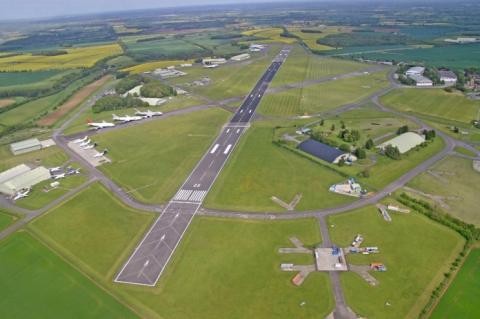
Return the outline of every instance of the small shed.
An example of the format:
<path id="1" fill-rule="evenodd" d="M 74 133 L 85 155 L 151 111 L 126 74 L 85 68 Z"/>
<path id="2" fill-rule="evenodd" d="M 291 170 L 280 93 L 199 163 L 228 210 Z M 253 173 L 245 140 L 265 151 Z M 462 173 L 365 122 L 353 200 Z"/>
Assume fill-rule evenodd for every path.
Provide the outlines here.
<path id="1" fill-rule="evenodd" d="M 14 143 L 13 142 L 10 146 L 11 152 L 15 155 L 17 155 L 33 151 L 39 150 L 43 147 L 41 143 L 38 139 L 34 138 L 30 139 Z"/>

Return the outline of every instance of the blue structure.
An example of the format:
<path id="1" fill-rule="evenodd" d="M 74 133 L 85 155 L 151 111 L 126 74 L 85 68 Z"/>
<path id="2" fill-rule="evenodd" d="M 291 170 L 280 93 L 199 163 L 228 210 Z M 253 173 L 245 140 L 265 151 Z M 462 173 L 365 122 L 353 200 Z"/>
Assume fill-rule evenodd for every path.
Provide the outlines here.
<path id="1" fill-rule="evenodd" d="M 323 143 L 317 141 L 312 139 L 309 139 L 297 145 L 299 149 L 318 158 L 331 163 L 337 163 L 343 156 L 346 161 L 351 155 L 338 149 Z"/>

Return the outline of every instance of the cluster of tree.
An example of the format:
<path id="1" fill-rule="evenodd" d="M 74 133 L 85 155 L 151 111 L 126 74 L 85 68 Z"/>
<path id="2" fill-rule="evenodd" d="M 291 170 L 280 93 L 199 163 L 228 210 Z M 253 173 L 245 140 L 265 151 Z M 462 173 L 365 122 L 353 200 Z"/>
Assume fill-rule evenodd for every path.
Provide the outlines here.
<path id="1" fill-rule="evenodd" d="M 115 87 L 115 89 L 118 94 L 123 94 L 127 92 L 137 86 L 141 84 L 143 80 L 141 76 L 139 75 L 129 75 L 121 80 Z"/>
<path id="2" fill-rule="evenodd" d="M 296 35 L 287 30 L 285 27 L 282 27 L 283 29 L 282 33 L 280 35 L 281 37 L 290 38 L 294 38 L 298 39 L 300 38 Z"/>
<path id="3" fill-rule="evenodd" d="M 373 140 L 372 139 L 368 139 L 365 144 L 365 148 L 369 150 L 373 149 L 375 145 L 374 144 Z"/>
<path id="4" fill-rule="evenodd" d="M 241 38 L 244 36 L 240 33 L 226 33 L 224 34 L 219 34 L 211 36 L 210 38 L 213 40 L 231 39 Z"/>
<path id="5" fill-rule="evenodd" d="M 55 56 L 64 55 L 68 54 L 68 51 L 64 50 L 49 50 L 47 51 L 40 51 L 32 53 L 32 56 Z"/>
<path id="6" fill-rule="evenodd" d="M 432 81 L 434 85 L 440 85 L 445 83 L 442 81 L 441 80 L 437 69 L 427 67 L 424 72 L 424 76 L 428 78 Z"/>
<path id="7" fill-rule="evenodd" d="M 466 90 L 465 87 L 465 81 L 466 81 L 464 72 L 462 71 L 457 70 L 455 73 L 457 77 L 457 81 L 455 87 L 458 90 L 463 92 Z"/>
<path id="8" fill-rule="evenodd" d="M 154 36 L 156 37 L 141 38 L 137 40 L 136 39 L 136 43 L 149 42 L 160 40 L 166 39 L 166 37 L 164 36 Z"/>
<path id="9" fill-rule="evenodd" d="M 399 135 L 409 132 L 409 128 L 408 125 L 404 125 L 404 126 L 399 127 L 397 131 L 397 135 Z"/>
<path id="10" fill-rule="evenodd" d="M 142 86 L 140 92 L 143 97 L 155 98 L 159 98 L 167 96 L 176 96 L 177 92 L 174 88 L 161 82 L 162 81 L 154 80 L 150 80 Z"/>
<path id="11" fill-rule="evenodd" d="M 359 159 L 365 159 L 367 155 L 366 150 L 362 148 L 357 148 L 355 151 L 355 156 Z"/>
<path id="12" fill-rule="evenodd" d="M 105 111 L 120 109 L 131 108 L 147 107 L 150 105 L 137 98 L 132 96 L 128 96 L 124 98 L 119 96 L 106 96 L 99 99 L 92 107 L 92 111 L 95 113 L 99 113 Z"/>
<path id="13" fill-rule="evenodd" d="M 300 31 L 303 33 L 317 33 L 319 34 L 324 32 L 320 30 L 310 29 L 301 29 Z"/>
<path id="14" fill-rule="evenodd" d="M 344 129 L 339 132 L 338 137 L 342 139 L 344 141 L 348 143 L 350 143 L 355 142 L 359 140 L 361 136 L 359 131 L 357 130 L 352 130 Z"/>
<path id="15" fill-rule="evenodd" d="M 399 151 L 398 147 L 394 146 L 393 146 L 389 144 L 384 149 L 384 154 L 388 157 L 395 160 L 399 160 L 401 157 L 400 151 Z"/>
<path id="16" fill-rule="evenodd" d="M 425 137 L 425 138 L 427 141 L 434 140 L 436 136 L 436 131 L 434 130 L 423 130 L 423 132 L 422 132 Z"/>
<path id="17" fill-rule="evenodd" d="M 314 132 L 311 136 L 313 139 L 319 142 L 329 145 L 333 147 L 338 147 L 339 145 L 340 144 L 336 141 L 328 138 L 321 132 Z"/>
<path id="18" fill-rule="evenodd" d="M 400 74 L 398 78 L 399 82 L 404 85 L 412 86 L 416 85 L 416 81 L 408 77 L 403 74 Z"/>

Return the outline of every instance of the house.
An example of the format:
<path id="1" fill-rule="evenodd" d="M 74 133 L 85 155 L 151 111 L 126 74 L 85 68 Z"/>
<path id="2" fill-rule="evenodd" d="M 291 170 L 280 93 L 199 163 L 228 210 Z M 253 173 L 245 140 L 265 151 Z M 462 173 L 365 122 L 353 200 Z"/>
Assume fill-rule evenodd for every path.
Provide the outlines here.
<path id="1" fill-rule="evenodd" d="M 442 81 L 447 85 L 452 85 L 456 84 L 457 80 L 457 76 L 456 75 L 453 71 L 447 70 L 439 70 L 438 73 L 441 81 Z"/>
<path id="2" fill-rule="evenodd" d="M 405 73 L 405 75 L 410 77 L 411 76 L 422 76 L 425 71 L 425 67 L 417 66 L 416 66 L 408 69 Z"/>
<path id="3" fill-rule="evenodd" d="M 347 152 L 342 151 L 336 148 L 309 138 L 308 140 L 304 141 L 298 145 L 298 148 L 303 151 L 318 158 L 330 163 L 337 164 L 342 159 L 347 162 L 352 162 L 357 160 L 357 158 L 351 154 Z"/>
<path id="4" fill-rule="evenodd" d="M 425 137 L 416 133 L 412 132 L 407 132 L 397 136 L 396 137 L 385 142 L 376 147 L 383 150 L 389 145 L 393 146 L 398 148 L 400 153 L 402 154 L 407 152 L 413 148 L 425 142 Z"/>
<path id="5" fill-rule="evenodd" d="M 41 143 L 38 139 L 34 138 L 30 139 L 11 144 L 10 146 L 11 152 L 15 155 L 17 155 L 33 151 L 39 150 L 43 147 Z"/>

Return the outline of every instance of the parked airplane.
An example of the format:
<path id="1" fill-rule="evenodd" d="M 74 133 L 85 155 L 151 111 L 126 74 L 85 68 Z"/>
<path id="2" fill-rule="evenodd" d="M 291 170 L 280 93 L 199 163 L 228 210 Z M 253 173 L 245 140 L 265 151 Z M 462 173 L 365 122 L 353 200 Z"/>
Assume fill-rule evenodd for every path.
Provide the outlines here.
<path id="1" fill-rule="evenodd" d="M 141 116 L 128 116 L 130 115 L 122 116 L 118 116 L 114 114 L 112 116 L 114 121 L 122 121 L 123 123 L 132 122 L 130 121 L 135 121 L 143 119 Z"/>
<path id="2" fill-rule="evenodd" d="M 54 167 L 49 169 L 50 173 L 56 172 L 61 170 L 63 168 L 59 167 Z"/>
<path id="3" fill-rule="evenodd" d="M 86 136 L 83 138 L 77 139 L 72 142 L 78 144 L 84 142 L 88 139 L 88 136 Z"/>
<path id="4" fill-rule="evenodd" d="M 89 138 L 88 140 L 78 145 L 81 147 L 83 147 L 89 145 L 91 141 Z"/>
<path id="5" fill-rule="evenodd" d="M 28 196 L 31 190 L 30 188 L 25 188 L 27 189 L 23 189 L 16 193 L 14 197 L 13 198 L 14 202 L 15 201 L 19 199 L 24 198 Z"/>
<path id="6" fill-rule="evenodd" d="M 106 148 L 104 151 L 100 153 L 101 152 L 98 152 L 92 157 L 97 158 L 104 156 L 107 152 L 108 152 Z"/>
<path id="7" fill-rule="evenodd" d="M 64 173 L 60 174 L 54 175 L 51 177 L 55 180 L 56 180 L 60 179 L 65 178 L 66 174 Z"/>
<path id="8" fill-rule="evenodd" d="M 72 175 L 80 174 L 80 168 L 75 169 L 73 168 L 69 168 L 66 173 L 67 176 Z"/>
<path id="9" fill-rule="evenodd" d="M 108 122 L 104 121 L 95 123 L 90 121 L 88 124 L 89 126 L 94 128 L 96 129 L 100 129 L 110 127 L 112 127 L 116 125 L 113 123 Z"/>
<path id="10" fill-rule="evenodd" d="M 90 144 L 83 147 L 81 148 L 85 150 L 94 149 L 92 148 L 96 147 L 97 144 L 95 142 L 94 144 Z"/>
<path id="11" fill-rule="evenodd" d="M 164 114 L 161 112 L 148 110 L 146 111 L 140 111 L 136 109 L 135 110 L 135 114 L 141 116 L 145 118 L 150 118 L 154 116 L 160 116 Z"/>

